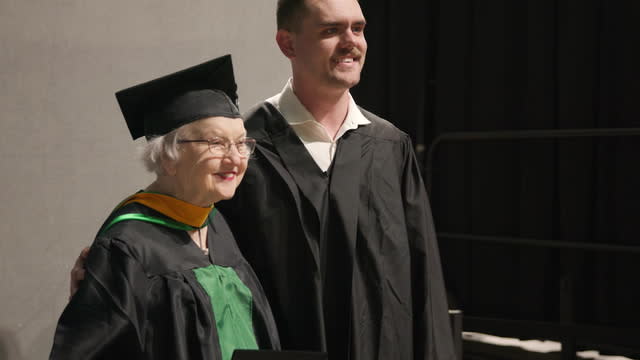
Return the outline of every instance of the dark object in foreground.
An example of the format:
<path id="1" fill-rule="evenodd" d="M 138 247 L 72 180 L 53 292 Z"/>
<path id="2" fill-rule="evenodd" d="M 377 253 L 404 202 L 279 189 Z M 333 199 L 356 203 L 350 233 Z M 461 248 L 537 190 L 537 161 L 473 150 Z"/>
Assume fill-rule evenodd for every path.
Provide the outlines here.
<path id="1" fill-rule="evenodd" d="M 328 360 L 327 354 L 322 352 L 289 351 L 252 350 L 236 350 L 233 355 L 232 360 Z"/>

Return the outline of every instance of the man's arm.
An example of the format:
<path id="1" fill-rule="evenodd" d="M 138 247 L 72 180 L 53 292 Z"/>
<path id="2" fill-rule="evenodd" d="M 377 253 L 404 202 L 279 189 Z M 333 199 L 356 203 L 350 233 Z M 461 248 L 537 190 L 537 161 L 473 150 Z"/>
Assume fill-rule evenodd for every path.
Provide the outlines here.
<path id="1" fill-rule="evenodd" d="M 448 308 L 437 240 L 429 202 L 420 171 L 410 140 L 407 138 L 405 142 L 402 178 L 403 190 L 403 201 L 411 254 L 412 272 L 411 284 L 413 301 L 414 327 L 414 359 L 445 360 L 455 360 L 454 345 L 448 317 Z"/>

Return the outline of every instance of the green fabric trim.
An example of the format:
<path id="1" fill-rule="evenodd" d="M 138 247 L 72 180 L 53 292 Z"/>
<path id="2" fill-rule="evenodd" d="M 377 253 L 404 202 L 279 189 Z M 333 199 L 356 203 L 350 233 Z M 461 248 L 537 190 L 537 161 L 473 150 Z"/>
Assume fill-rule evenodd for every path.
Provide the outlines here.
<path id="1" fill-rule="evenodd" d="M 223 360 L 230 360 L 235 349 L 258 349 L 253 328 L 252 317 L 252 293 L 241 280 L 232 268 L 214 265 L 193 270 L 198 281 L 209 296 L 214 313 L 220 346 Z"/>
<path id="2" fill-rule="evenodd" d="M 101 229 L 100 234 L 104 233 L 106 231 L 111 227 L 117 223 L 122 221 L 133 220 L 143 221 L 160 225 L 179 230 L 189 231 L 199 229 L 183 223 L 182 223 L 169 219 L 164 219 L 142 214 L 136 213 L 130 213 L 128 214 L 124 214 L 116 217 L 108 224 Z M 209 218 L 213 216 L 216 210 L 215 207 L 209 216 Z M 205 222 L 201 228 L 206 226 L 208 222 Z"/>
<path id="3" fill-rule="evenodd" d="M 117 223 L 128 220 L 135 220 L 148 222 L 157 224 L 176 229 L 188 231 L 197 229 L 188 225 L 171 220 L 158 218 L 142 214 L 136 213 L 130 213 L 121 215 L 115 218 L 107 225 L 101 230 L 101 234 Z"/>

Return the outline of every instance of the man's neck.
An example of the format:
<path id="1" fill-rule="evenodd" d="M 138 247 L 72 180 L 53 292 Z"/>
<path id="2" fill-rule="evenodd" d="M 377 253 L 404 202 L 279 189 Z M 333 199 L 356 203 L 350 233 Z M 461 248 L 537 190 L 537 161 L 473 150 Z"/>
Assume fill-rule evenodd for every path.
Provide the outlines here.
<path id="1" fill-rule="evenodd" d="M 324 127 L 332 138 L 335 138 L 347 115 L 350 101 L 350 97 L 348 89 L 332 89 L 326 92 L 326 89 L 312 88 L 296 83 L 294 78 L 293 85 L 293 89 L 296 96 L 306 109 L 310 112 L 314 119 Z"/>

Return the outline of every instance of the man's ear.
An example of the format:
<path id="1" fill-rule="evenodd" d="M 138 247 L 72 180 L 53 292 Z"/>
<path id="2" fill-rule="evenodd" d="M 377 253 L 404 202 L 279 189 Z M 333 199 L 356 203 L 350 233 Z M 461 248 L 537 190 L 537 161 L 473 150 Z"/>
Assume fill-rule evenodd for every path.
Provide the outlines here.
<path id="1" fill-rule="evenodd" d="M 279 29 L 276 34 L 276 41 L 281 51 L 286 57 L 290 59 L 295 57 L 295 53 L 294 40 L 295 34 L 287 30 L 283 29 Z"/>

